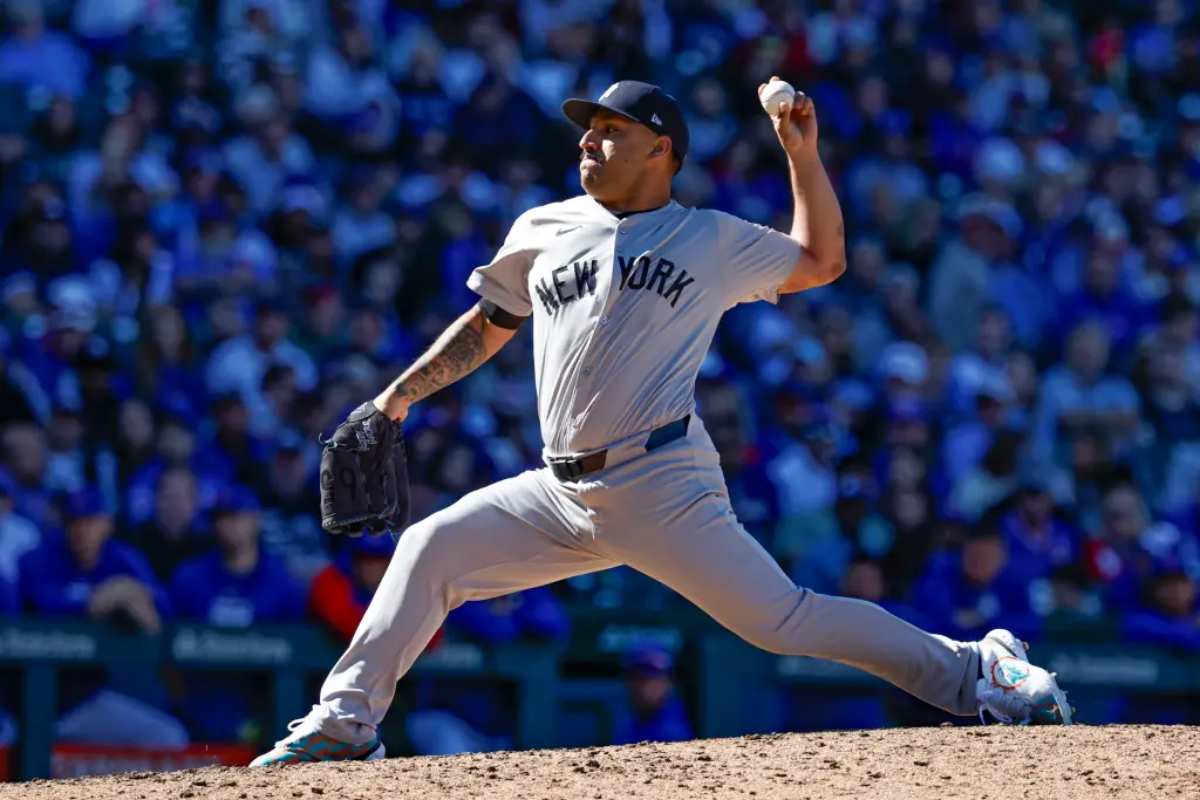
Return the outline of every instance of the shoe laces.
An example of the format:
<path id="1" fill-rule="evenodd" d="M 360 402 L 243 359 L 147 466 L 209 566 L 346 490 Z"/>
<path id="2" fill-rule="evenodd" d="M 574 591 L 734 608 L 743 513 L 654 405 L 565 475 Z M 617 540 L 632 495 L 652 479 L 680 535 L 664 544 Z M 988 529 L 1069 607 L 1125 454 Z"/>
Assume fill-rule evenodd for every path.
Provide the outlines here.
<path id="1" fill-rule="evenodd" d="M 1030 710 L 1028 700 L 1018 695 L 1006 692 L 1001 688 L 988 686 L 981 678 L 977 689 L 978 711 L 981 723 L 986 724 L 984 713 L 985 709 L 999 721 L 1006 724 L 1028 724 L 1030 720 Z"/>
<path id="2" fill-rule="evenodd" d="M 299 730 L 307 721 L 307 716 L 289 721 L 287 728 L 289 735 L 280 740 L 275 743 L 277 747 L 285 747 L 291 742 L 308 733 L 308 731 L 299 734 Z"/>

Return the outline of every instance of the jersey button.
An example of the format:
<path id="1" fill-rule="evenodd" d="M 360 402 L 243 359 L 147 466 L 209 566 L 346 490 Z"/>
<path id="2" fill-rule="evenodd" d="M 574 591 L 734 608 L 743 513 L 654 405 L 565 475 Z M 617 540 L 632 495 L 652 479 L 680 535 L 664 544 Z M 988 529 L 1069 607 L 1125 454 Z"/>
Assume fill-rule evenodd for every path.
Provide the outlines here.
<path id="1" fill-rule="evenodd" d="M 586 376 L 590 376 L 592 373 L 592 369 L 590 368 L 585 368 L 582 370 L 582 374 L 586 377 Z"/>

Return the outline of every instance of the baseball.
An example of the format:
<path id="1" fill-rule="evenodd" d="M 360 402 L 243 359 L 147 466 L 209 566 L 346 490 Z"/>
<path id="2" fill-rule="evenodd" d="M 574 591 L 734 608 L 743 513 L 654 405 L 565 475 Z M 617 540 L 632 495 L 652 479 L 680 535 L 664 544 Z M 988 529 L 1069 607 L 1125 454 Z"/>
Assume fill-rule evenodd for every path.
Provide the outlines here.
<path id="1" fill-rule="evenodd" d="M 777 117 L 780 112 L 780 108 L 783 103 L 790 103 L 795 99 L 796 91 L 790 84 L 783 80 L 773 79 L 763 88 L 760 94 L 760 101 L 764 109 L 772 117 Z"/>

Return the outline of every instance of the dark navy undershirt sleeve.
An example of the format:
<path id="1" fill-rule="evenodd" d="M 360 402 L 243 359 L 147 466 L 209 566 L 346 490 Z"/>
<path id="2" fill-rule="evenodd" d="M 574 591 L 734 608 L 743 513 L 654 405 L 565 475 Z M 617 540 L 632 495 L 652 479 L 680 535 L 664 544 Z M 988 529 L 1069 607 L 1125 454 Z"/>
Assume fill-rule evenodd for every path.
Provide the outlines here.
<path id="1" fill-rule="evenodd" d="M 479 302 L 479 306 L 483 311 L 487 319 L 493 324 L 504 329 L 517 330 L 528 317 L 523 317 L 504 310 L 491 301 L 484 299 Z"/>

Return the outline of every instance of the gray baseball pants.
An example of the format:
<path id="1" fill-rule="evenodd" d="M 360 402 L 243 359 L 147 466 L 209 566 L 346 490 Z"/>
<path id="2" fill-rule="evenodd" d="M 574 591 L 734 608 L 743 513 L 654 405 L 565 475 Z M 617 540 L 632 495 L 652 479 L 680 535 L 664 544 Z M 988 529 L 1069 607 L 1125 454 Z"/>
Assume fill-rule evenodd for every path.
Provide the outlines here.
<path id="1" fill-rule="evenodd" d="M 738 523 L 730 504 L 715 449 L 697 416 L 693 416 L 686 437 L 571 482 L 560 482 L 546 468 L 529 471 L 468 494 L 453 505 L 411 526 L 401 537 L 386 574 L 352 640 L 323 683 L 320 700 L 308 717 L 324 735 L 356 744 L 368 742 L 391 705 L 397 684 L 429 642 L 450 611 L 466 601 L 487 599 L 624 563 L 674 589 L 744 640 L 774 653 L 820 657 L 853 666 L 886 680 L 934 706 L 959 715 L 975 714 L 979 656 L 977 645 L 926 633 L 869 602 L 818 594 L 796 586 L 773 559 Z"/>

